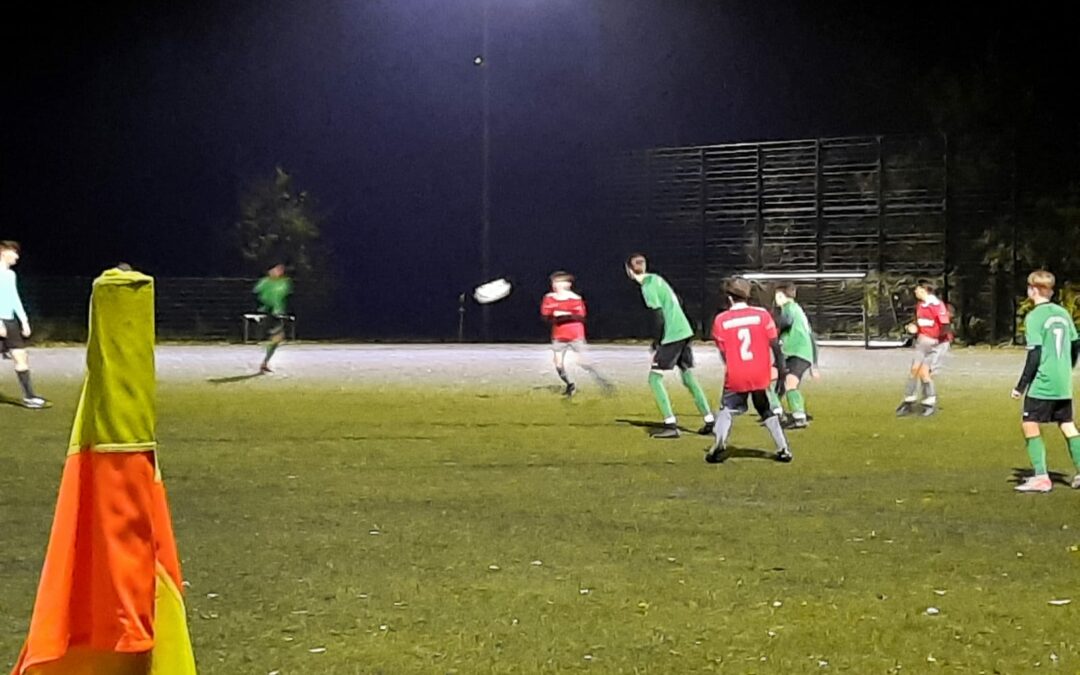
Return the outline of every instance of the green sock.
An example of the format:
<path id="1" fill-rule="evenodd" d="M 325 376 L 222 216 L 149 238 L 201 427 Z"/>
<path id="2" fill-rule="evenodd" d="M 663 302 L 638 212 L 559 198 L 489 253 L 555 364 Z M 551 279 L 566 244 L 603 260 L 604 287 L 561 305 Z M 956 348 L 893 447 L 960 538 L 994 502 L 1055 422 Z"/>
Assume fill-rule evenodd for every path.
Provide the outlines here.
<path id="1" fill-rule="evenodd" d="M 770 386 L 766 390 L 766 392 L 770 408 L 774 413 L 781 413 L 783 409 L 780 399 L 774 388 Z"/>
<path id="2" fill-rule="evenodd" d="M 1080 471 L 1080 436 L 1075 436 L 1067 439 L 1067 443 L 1070 454 L 1075 467 Z"/>
<path id="3" fill-rule="evenodd" d="M 666 422 L 674 417 L 670 399 L 663 382 L 663 373 L 653 371 L 649 375 L 649 384 L 658 407 L 665 421 Z"/>
<path id="4" fill-rule="evenodd" d="M 707 397 L 701 387 L 692 370 L 683 370 L 681 373 L 681 378 L 684 385 L 692 394 L 696 407 L 702 415 L 709 415 L 711 412 Z"/>
<path id="5" fill-rule="evenodd" d="M 791 390 L 787 392 L 786 397 L 792 413 L 796 417 L 805 417 L 805 402 L 800 390 Z"/>
<path id="6" fill-rule="evenodd" d="M 1035 475 L 1047 475 L 1046 456 L 1046 448 L 1041 436 L 1031 437 L 1026 439 L 1026 445 L 1030 460 L 1034 469 Z"/>
<path id="7" fill-rule="evenodd" d="M 277 342 L 272 342 L 267 345 L 265 353 L 264 363 L 268 363 L 277 349 L 281 344 Z"/>

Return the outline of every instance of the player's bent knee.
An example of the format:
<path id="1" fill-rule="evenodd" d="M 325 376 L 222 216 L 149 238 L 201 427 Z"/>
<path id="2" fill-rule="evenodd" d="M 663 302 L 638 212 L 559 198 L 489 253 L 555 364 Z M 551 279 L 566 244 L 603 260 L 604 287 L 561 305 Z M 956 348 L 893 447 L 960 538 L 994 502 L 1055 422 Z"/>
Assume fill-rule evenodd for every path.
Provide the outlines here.
<path id="1" fill-rule="evenodd" d="M 1080 430 L 1077 429 L 1075 422 L 1065 422 L 1060 425 L 1060 428 L 1063 434 L 1067 438 L 1072 438 L 1080 435 Z"/>

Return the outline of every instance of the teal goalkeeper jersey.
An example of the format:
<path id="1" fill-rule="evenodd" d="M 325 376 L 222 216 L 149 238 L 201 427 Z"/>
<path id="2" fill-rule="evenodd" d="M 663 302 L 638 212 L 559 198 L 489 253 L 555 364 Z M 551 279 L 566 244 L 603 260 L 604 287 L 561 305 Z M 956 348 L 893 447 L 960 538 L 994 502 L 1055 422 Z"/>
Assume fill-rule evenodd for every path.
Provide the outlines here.
<path id="1" fill-rule="evenodd" d="M 782 353 L 787 357 L 798 357 L 811 363 L 815 363 L 815 354 L 814 339 L 809 321 L 803 309 L 795 302 L 789 302 L 781 308 L 781 335 Z"/>
<path id="2" fill-rule="evenodd" d="M 1048 400 L 1072 399 L 1072 359 L 1071 354 L 1072 342 L 1077 339 L 1077 329 L 1069 313 L 1059 305 L 1048 302 L 1037 305 L 1025 318 L 1025 335 L 1028 349 L 1041 346 L 1041 357 L 1036 375 L 1028 390 L 1027 395 L 1033 398 Z"/>
<path id="3" fill-rule="evenodd" d="M 658 310 L 662 313 L 664 328 L 661 344 L 669 344 L 693 337 L 694 332 L 677 296 L 671 286 L 661 276 L 654 274 L 646 274 L 642 283 L 642 293 L 646 306 L 654 310 Z"/>

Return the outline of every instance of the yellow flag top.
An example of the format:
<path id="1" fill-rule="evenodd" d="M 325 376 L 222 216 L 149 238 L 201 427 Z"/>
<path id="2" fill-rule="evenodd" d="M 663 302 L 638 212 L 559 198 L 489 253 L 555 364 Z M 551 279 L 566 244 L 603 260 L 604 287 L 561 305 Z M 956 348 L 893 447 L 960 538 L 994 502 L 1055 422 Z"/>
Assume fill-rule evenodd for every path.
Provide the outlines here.
<path id="1" fill-rule="evenodd" d="M 85 451 L 112 452 L 137 452 L 156 449 L 156 390 L 154 349 L 155 339 L 153 278 L 138 272 L 109 269 L 94 281 L 91 303 L 86 377 L 69 444 L 69 454 Z"/>

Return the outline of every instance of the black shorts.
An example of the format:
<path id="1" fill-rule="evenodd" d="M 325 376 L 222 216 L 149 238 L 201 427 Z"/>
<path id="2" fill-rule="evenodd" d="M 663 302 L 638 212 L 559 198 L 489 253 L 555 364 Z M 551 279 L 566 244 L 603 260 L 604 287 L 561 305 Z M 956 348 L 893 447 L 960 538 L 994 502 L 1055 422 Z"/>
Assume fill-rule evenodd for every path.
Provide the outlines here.
<path id="1" fill-rule="evenodd" d="M 0 352 L 11 350 L 18 350 L 25 349 L 27 342 L 22 333 L 22 327 L 20 322 L 16 320 L 7 320 L 2 320 L 6 330 L 6 337 L 0 338 Z"/>
<path id="2" fill-rule="evenodd" d="M 805 375 L 812 367 L 812 363 L 800 357 L 794 356 L 790 356 L 785 359 L 785 366 L 787 373 L 793 375 L 801 382 Z"/>
<path id="3" fill-rule="evenodd" d="M 287 317 L 283 315 L 267 315 L 267 335 L 271 337 L 278 335 L 283 335 L 285 332 Z"/>
<path id="4" fill-rule="evenodd" d="M 1072 399 L 1064 399 L 1052 400 L 1024 397 L 1022 421 L 1027 422 L 1065 424 L 1074 421 Z"/>
<path id="5" fill-rule="evenodd" d="M 659 371 L 670 371 L 677 367 L 682 370 L 687 370 L 694 367 L 694 359 L 691 344 L 691 338 L 667 344 L 661 344 L 654 353 L 651 369 Z"/>
<path id="6" fill-rule="evenodd" d="M 723 408 L 739 415 L 746 413 L 748 409 L 748 400 L 752 401 L 755 409 L 762 419 L 768 419 L 774 415 L 767 392 L 763 389 L 751 392 L 738 392 L 724 391 L 722 398 L 722 404 Z"/>

